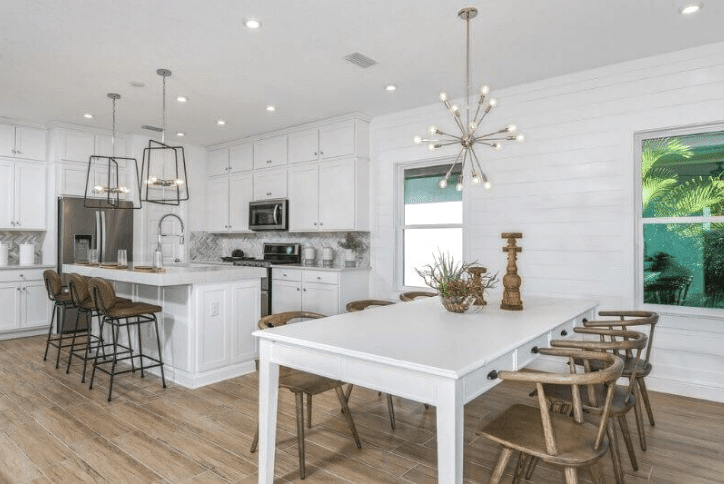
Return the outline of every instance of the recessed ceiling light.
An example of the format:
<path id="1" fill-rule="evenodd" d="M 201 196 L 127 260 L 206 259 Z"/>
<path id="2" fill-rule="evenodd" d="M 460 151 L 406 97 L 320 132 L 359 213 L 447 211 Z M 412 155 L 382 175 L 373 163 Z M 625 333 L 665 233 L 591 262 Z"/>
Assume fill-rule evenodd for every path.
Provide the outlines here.
<path id="1" fill-rule="evenodd" d="M 132 81 L 131 80 L 130 85 L 134 87 L 140 88 L 145 86 L 145 83 L 144 83 L 140 81 Z"/>
<path id="2" fill-rule="evenodd" d="M 89 113 L 86 113 L 82 116 L 84 116 L 84 118 L 88 119 L 92 119 L 94 117 L 93 114 Z"/>
<path id="3" fill-rule="evenodd" d="M 395 84 L 386 84 L 384 87 L 385 91 L 392 92 L 397 90 L 397 85 Z"/>
<path id="4" fill-rule="evenodd" d="M 276 110 L 275 106 L 271 105 L 267 105 L 265 109 L 269 112 L 274 112 Z"/>
<path id="5" fill-rule="evenodd" d="M 690 3 L 680 8 L 679 12 L 683 15 L 688 15 L 693 14 L 701 10 L 703 6 L 704 5 L 700 2 L 696 2 L 694 3 Z"/>
<path id="6" fill-rule="evenodd" d="M 220 126 L 224 126 L 226 123 L 226 121 L 222 119 L 218 119 L 216 123 Z"/>
<path id="7" fill-rule="evenodd" d="M 189 98 L 186 96 L 178 96 L 176 99 L 178 102 L 185 103 L 189 101 Z"/>
<path id="8" fill-rule="evenodd" d="M 185 135 L 185 133 L 183 132 L 176 132 L 176 136 L 179 137 L 184 137 Z"/>
<path id="9" fill-rule="evenodd" d="M 245 18 L 243 22 L 246 27 L 250 29 L 259 29 L 263 24 L 261 20 L 254 18 Z"/>

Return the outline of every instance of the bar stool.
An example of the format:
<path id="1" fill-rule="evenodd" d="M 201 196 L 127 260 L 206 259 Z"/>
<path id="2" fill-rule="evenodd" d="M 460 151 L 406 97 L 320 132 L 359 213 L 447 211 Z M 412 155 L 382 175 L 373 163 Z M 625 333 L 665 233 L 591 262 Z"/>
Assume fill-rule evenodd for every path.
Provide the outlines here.
<path id="1" fill-rule="evenodd" d="M 400 300 L 404 302 L 408 302 L 420 298 L 434 297 L 439 294 L 431 292 L 425 291 L 412 291 L 410 292 L 406 292 L 399 295 Z"/>
<path id="2" fill-rule="evenodd" d="M 141 302 L 119 303 L 113 285 L 107 280 L 100 278 L 93 278 L 88 282 L 101 315 L 100 331 L 102 335 L 105 324 L 109 324 L 113 344 L 107 345 L 112 353 L 100 354 L 100 347 L 96 348 L 89 388 L 92 390 L 96 368 L 110 376 L 108 402 L 112 397 L 113 383 L 115 375 L 141 370 L 141 378 L 145 377 L 145 371 L 156 367 L 160 368 L 163 388 L 166 388 L 158 323 L 155 313 L 162 311 L 161 306 Z M 143 354 L 141 323 L 153 323 L 155 328 L 158 358 Z M 134 355 L 130 333 L 130 326 L 135 326 L 138 339 L 138 348 Z M 126 327 L 128 334 L 128 346 L 119 344 L 119 331 L 121 327 Z M 119 362 L 130 360 L 131 368 L 118 369 Z M 134 358 L 138 358 L 138 366 L 134 366 Z M 147 359 L 151 364 L 144 363 Z M 110 365 L 110 369 L 103 367 Z"/>
<path id="3" fill-rule="evenodd" d="M 355 312 L 364 310 L 369 308 L 380 307 L 395 304 L 393 301 L 368 299 L 369 300 L 358 300 L 349 302 L 346 306 L 346 310 L 349 312 Z M 392 395 L 388 394 L 386 396 L 391 429 L 396 429 L 396 423 Z M 353 388 L 354 388 L 353 384 L 348 384 L 345 395 L 348 402 Z M 381 395 L 380 391 L 377 395 Z"/>
<path id="4" fill-rule="evenodd" d="M 97 316 L 100 326 L 100 313 L 89 287 L 88 282 L 90 278 L 74 273 L 68 275 L 69 291 L 73 305 L 77 309 L 77 313 L 67 366 L 65 374 L 69 373 L 73 356 L 83 360 L 83 370 L 81 382 L 85 383 L 86 379 L 87 361 L 94 359 L 93 351 L 99 348 L 105 352 L 106 347 L 111 347 L 110 343 L 104 343 L 102 332 L 95 335 L 92 330 L 92 319 Z M 89 325 L 84 334 L 81 334 L 81 341 L 77 341 L 79 320 L 81 314 L 85 315 Z M 131 303 L 130 299 L 118 298 L 117 303 L 125 305 Z M 130 340 L 130 331 L 128 335 Z"/>
<path id="5" fill-rule="evenodd" d="M 43 361 L 47 361 L 48 350 L 51 345 L 58 348 L 56 360 L 56 369 L 59 368 L 59 364 L 61 349 L 72 345 L 67 344 L 63 345 L 65 325 L 65 311 L 67 307 L 73 307 L 73 304 L 70 293 L 64 291 L 64 287 L 59 274 L 53 270 L 45 270 L 43 273 L 44 282 L 49 299 L 53 302 L 53 310 L 49 327 Z M 56 315 L 59 321 L 61 321 L 61 309 L 63 312 L 63 317 L 58 335 L 54 337 L 52 336 Z"/>

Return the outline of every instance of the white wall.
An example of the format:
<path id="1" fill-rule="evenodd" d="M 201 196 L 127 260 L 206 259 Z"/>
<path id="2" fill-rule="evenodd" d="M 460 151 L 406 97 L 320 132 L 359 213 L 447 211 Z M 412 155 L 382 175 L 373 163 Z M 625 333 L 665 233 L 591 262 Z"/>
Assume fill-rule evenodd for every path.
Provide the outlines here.
<path id="1" fill-rule="evenodd" d="M 635 303 L 635 281 L 634 132 L 695 124 L 724 121 L 724 42 L 602 68 L 493 92 L 499 106 L 488 118 L 485 125 L 495 129 L 514 121 L 526 136 L 524 144 L 508 144 L 502 152 L 482 151 L 484 168 L 494 185 L 493 190 L 473 189 L 465 191 L 467 260 L 475 260 L 494 271 L 506 269 L 500 233 L 517 230 L 524 233 L 519 263 L 523 295 L 533 293 L 596 298 L 604 308 L 632 308 Z M 386 298 L 399 289 L 394 281 L 394 223 L 396 164 L 446 156 L 412 144 L 414 134 L 424 134 L 431 123 L 444 127 L 450 116 L 439 103 L 429 106 L 374 118 L 371 125 L 372 191 L 372 296 Z M 654 372 L 648 381 L 652 389 L 724 401 L 724 317 L 686 317 L 662 312 L 655 339 Z M 438 93 L 430 92 L 430 101 L 435 101 Z"/>

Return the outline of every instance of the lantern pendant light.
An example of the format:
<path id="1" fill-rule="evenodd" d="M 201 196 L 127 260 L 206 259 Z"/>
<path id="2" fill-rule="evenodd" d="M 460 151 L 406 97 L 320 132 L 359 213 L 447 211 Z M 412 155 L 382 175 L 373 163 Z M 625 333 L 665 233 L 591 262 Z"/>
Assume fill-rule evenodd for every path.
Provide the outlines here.
<path id="1" fill-rule="evenodd" d="M 84 198 L 84 206 L 88 208 L 133 209 L 141 209 L 140 197 L 136 197 L 136 192 L 120 179 L 128 174 L 133 176 L 134 181 L 131 187 L 138 187 L 140 181 L 137 160 L 133 158 L 115 156 L 116 101 L 122 98 L 118 93 L 108 93 L 107 97 L 112 100 L 112 123 L 111 156 L 99 155 L 93 155 L 89 157 Z M 126 172 L 120 172 L 125 168 Z"/>
<path id="2" fill-rule="evenodd" d="M 143 126 L 143 128 L 161 132 L 161 141 L 149 140 L 148 146 L 144 149 L 141 173 L 142 179 L 141 193 L 143 201 L 164 205 L 170 205 L 179 206 L 181 201 L 189 200 L 187 176 L 184 148 L 179 146 L 171 146 L 166 144 L 165 136 L 166 128 L 166 78 L 171 76 L 172 72 L 167 69 L 158 69 L 157 74 L 163 78 L 163 98 L 162 102 L 163 120 L 163 125 L 161 129 L 150 126 Z"/>

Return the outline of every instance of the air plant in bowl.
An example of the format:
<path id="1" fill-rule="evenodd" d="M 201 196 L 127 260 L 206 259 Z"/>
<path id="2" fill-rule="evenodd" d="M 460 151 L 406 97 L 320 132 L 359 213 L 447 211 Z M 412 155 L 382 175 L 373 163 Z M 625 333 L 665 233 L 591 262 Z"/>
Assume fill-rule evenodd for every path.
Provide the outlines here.
<path id="1" fill-rule="evenodd" d="M 428 286 L 438 291 L 443 307 L 452 312 L 463 312 L 467 310 L 475 299 L 469 276 L 468 269 L 473 264 L 456 261 L 452 255 L 438 251 L 437 255 L 433 254 L 433 263 L 424 266 L 416 271 Z"/>

